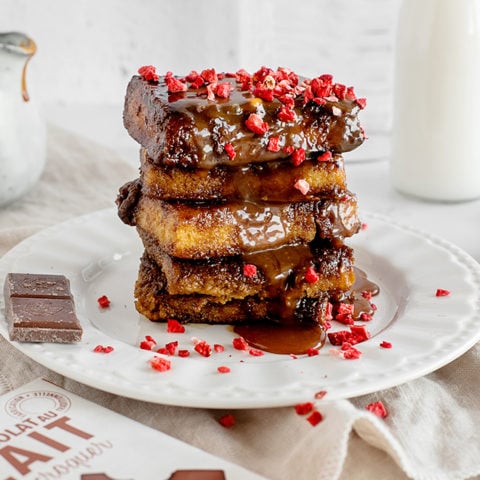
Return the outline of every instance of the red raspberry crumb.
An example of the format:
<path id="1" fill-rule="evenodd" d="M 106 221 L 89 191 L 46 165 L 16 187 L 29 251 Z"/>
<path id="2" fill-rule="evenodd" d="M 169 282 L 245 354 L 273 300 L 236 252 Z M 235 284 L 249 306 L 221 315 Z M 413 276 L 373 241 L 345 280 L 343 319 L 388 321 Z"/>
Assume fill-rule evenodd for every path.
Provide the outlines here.
<path id="1" fill-rule="evenodd" d="M 236 153 L 232 144 L 231 143 L 227 143 L 224 147 L 224 150 L 230 159 L 232 160 L 235 158 L 236 154 Z"/>
<path id="2" fill-rule="evenodd" d="M 219 344 L 214 344 L 214 348 L 213 346 L 215 352 L 220 353 L 224 352 L 225 348 L 223 345 Z"/>
<path id="3" fill-rule="evenodd" d="M 296 181 L 294 185 L 293 185 L 295 189 L 299 190 L 303 195 L 306 195 L 310 189 L 310 186 L 308 182 L 304 179 L 300 179 Z"/>
<path id="4" fill-rule="evenodd" d="M 176 93 L 183 92 L 187 90 L 187 84 L 181 81 L 173 76 L 165 76 L 165 82 L 167 86 L 167 91 L 170 93 Z"/>
<path id="5" fill-rule="evenodd" d="M 274 97 L 273 92 L 273 90 L 259 85 L 254 88 L 253 92 L 252 92 L 255 97 L 260 98 L 268 102 L 272 102 Z"/>
<path id="6" fill-rule="evenodd" d="M 293 108 L 295 104 L 295 100 L 294 99 L 291 95 L 285 94 L 278 98 L 286 107 L 291 109 Z"/>
<path id="7" fill-rule="evenodd" d="M 360 108 L 360 109 L 364 109 L 366 106 L 367 101 L 366 98 L 359 98 L 355 100 L 357 101 L 356 102 Z"/>
<path id="8" fill-rule="evenodd" d="M 369 339 L 371 335 L 370 334 L 365 326 L 366 325 L 351 325 L 350 328 L 352 334 L 353 334 L 355 341 L 355 343 L 359 343 L 365 341 Z"/>
<path id="9" fill-rule="evenodd" d="M 109 298 L 105 295 L 102 296 L 97 299 L 97 303 L 98 302 L 100 308 L 104 309 L 109 307 L 111 302 L 110 302 Z"/>
<path id="10" fill-rule="evenodd" d="M 285 122 L 291 122 L 295 121 L 296 117 L 296 115 L 295 111 L 291 109 L 284 105 L 282 105 L 278 113 L 277 114 L 277 118 L 282 121 Z"/>
<path id="11" fill-rule="evenodd" d="M 156 69 L 155 66 L 150 65 L 146 65 L 141 67 L 138 69 L 138 72 L 145 80 L 150 81 L 158 81 L 159 77 L 160 76 L 156 73 Z"/>
<path id="12" fill-rule="evenodd" d="M 361 230 L 366 230 L 368 228 L 368 224 L 366 223 L 362 223 L 361 226 Z"/>
<path id="13" fill-rule="evenodd" d="M 437 289 L 436 292 L 435 296 L 439 297 L 446 296 L 450 295 L 451 292 L 449 290 L 441 289 Z"/>
<path id="14" fill-rule="evenodd" d="M 332 345 L 337 346 L 341 345 L 345 342 L 349 341 L 350 342 L 353 338 L 352 332 L 345 330 L 335 332 L 331 332 L 327 334 L 329 340 Z"/>
<path id="15" fill-rule="evenodd" d="M 307 421 L 313 426 L 315 426 L 319 424 L 323 419 L 323 417 L 321 413 L 319 411 L 315 410 L 307 417 Z"/>
<path id="16" fill-rule="evenodd" d="M 382 341 L 380 344 L 380 347 L 388 349 L 392 348 L 392 346 L 393 346 L 391 342 L 386 341 Z"/>
<path id="17" fill-rule="evenodd" d="M 235 425 L 236 421 L 235 422 L 235 417 L 231 414 L 226 414 L 219 418 L 218 421 L 223 427 L 228 428 L 229 428 Z"/>
<path id="18" fill-rule="evenodd" d="M 93 350 L 93 352 L 98 353 L 103 352 L 104 347 L 101 345 L 97 345 Z"/>
<path id="19" fill-rule="evenodd" d="M 190 354 L 189 350 L 183 349 L 182 349 L 178 351 L 178 356 L 181 357 L 188 357 Z"/>
<path id="20" fill-rule="evenodd" d="M 361 293 L 362 297 L 368 300 L 370 300 L 372 297 L 372 293 L 369 291 L 362 291 Z"/>
<path id="21" fill-rule="evenodd" d="M 251 264 L 244 264 L 243 267 L 243 275 L 248 278 L 253 277 L 257 274 L 257 268 L 255 265 Z"/>
<path id="22" fill-rule="evenodd" d="M 327 391 L 326 390 L 322 390 L 315 393 L 314 398 L 318 400 L 322 399 L 327 393 Z"/>
<path id="23" fill-rule="evenodd" d="M 156 350 L 157 353 L 165 355 L 169 355 L 169 353 L 166 347 L 161 347 Z"/>
<path id="24" fill-rule="evenodd" d="M 151 336 L 150 335 L 146 335 L 145 338 L 145 340 L 152 342 L 155 344 L 157 343 L 155 339 Z"/>
<path id="25" fill-rule="evenodd" d="M 351 359 L 357 359 L 361 357 L 362 352 L 357 349 L 347 342 L 344 342 L 344 344 L 342 344 L 341 350 L 343 351 L 343 355 L 344 359 L 350 360 Z"/>
<path id="26" fill-rule="evenodd" d="M 289 145 L 290 146 L 285 146 L 283 147 L 283 151 L 288 154 L 291 155 L 294 151 L 295 150 L 293 146 Z"/>
<path id="27" fill-rule="evenodd" d="M 185 331 L 185 326 L 183 325 L 178 321 L 174 319 L 168 319 L 167 322 L 167 332 L 170 333 L 184 333 Z"/>
<path id="28" fill-rule="evenodd" d="M 303 403 L 300 403 L 294 406 L 295 410 L 298 415 L 304 415 L 311 412 L 314 408 L 314 404 L 311 402 L 307 402 Z"/>
<path id="29" fill-rule="evenodd" d="M 147 340 L 143 340 L 142 342 L 141 340 L 139 347 L 142 349 L 147 350 L 151 350 L 155 347 L 156 343 L 157 342 Z"/>
<path id="30" fill-rule="evenodd" d="M 205 357 L 209 357 L 211 355 L 212 351 L 212 350 L 209 344 L 205 341 L 200 341 L 194 346 L 194 350 L 201 355 Z"/>
<path id="31" fill-rule="evenodd" d="M 168 354 L 173 356 L 175 353 L 178 346 L 178 341 L 172 341 L 174 342 L 170 342 L 165 345 L 165 349 L 166 349 Z"/>
<path id="32" fill-rule="evenodd" d="M 333 154 L 329 151 L 325 151 L 321 156 L 320 154 L 317 158 L 317 161 L 322 162 L 327 162 L 332 160 L 333 156 Z"/>
<path id="33" fill-rule="evenodd" d="M 315 270 L 313 266 L 310 266 L 307 270 L 306 274 L 305 274 L 304 278 L 307 283 L 315 283 L 319 280 L 319 276 L 317 272 Z"/>
<path id="34" fill-rule="evenodd" d="M 372 303 L 371 302 L 371 307 L 375 312 L 377 309 L 377 308 L 376 304 Z"/>
<path id="35" fill-rule="evenodd" d="M 365 406 L 366 409 L 375 415 L 381 418 L 385 418 L 388 414 L 388 413 L 384 405 L 381 401 L 377 401 L 369 404 Z"/>
<path id="36" fill-rule="evenodd" d="M 274 137 L 270 137 L 268 143 L 267 147 L 266 147 L 268 151 L 274 152 L 278 152 L 280 149 L 279 143 L 280 137 L 278 136 L 272 136 Z"/>
<path id="37" fill-rule="evenodd" d="M 295 360 L 299 358 L 298 357 L 296 354 L 289 354 L 290 357 Z"/>
<path id="38" fill-rule="evenodd" d="M 232 340 L 233 347 L 238 350 L 246 350 L 249 348 L 248 344 L 244 338 L 242 337 L 237 337 Z"/>
<path id="39" fill-rule="evenodd" d="M 223 98 L 229 98 L 230 94 L 230 93 L 233 89 L 233 88 L 230 82 L 223 82 L 225 83 L 218 84 L 215 90 L 215 93 L 218 97 Z"/>
<path id="40" fill-rule="evenodd" d="M 360 319 L 363 321 L 371 321 L 373 317 L 369 314 L 365 312 L 362 312 L 360 316 Z"/>
<path id="41" fill-rule="evenodd" d="M 252 348 L 249 349 L 249 354 L 252 356 L 263 356 L 264 354 L 264 352 L 260 350 Z"/>
<path id="42" fill-rule="evenodd" d="M 103 353 L 107 353 L 105 354 L 111 353 L 114 349 L 114 347 L 112 346 L 107 346 L 103 348 Z"/>
<path id="43" fill-rule="evenodd" d="M 201 75 L 204 80 L 209 83 L 213 83 L 218 81 L 218 77 L 214 68 L 210 68 L 212 69 L 206 69 L 201 72 Z"/>
<path id="44" fill-rule="evenodd" d="M 149 360 L 149 362 L 152 368 L 158 371 L 164 372 L 170 370 L 171 366 L 171 361 L 167 359 L 160 357 L 155 356 Z"/>
<path id="45" fill-rule="evenodd" d="M 298 166 L 304 162 L 306 157 L 304 148 L 298 148 L 293 152 L 291 156 L 291 160 L 294 166 Z"/>
<path id="46" fill-rule="evenodd" d="M 252 113 L 245 122 L 246 127 L 250 130 L 256 134 L 261 135 L 262 135 L 268 131 L 269 127 L 267 123 L 263 121 L 263 120 L 259 115 Z"/>
<path id="47" fill-rule="evenodd" d="M 217 366 L 217 371 L 220 373 L 224 374 L 225 373 L 230 373 L 231 369 L 227 366 L 219 366 L 218 368 Z"/>
<path id="48" fill-rule="evenodd" d="M 318 348 L 311 347 L 307 349 L 306 354 L 309 356 L 315 356 L 320 354 L 318 353 L 320 353 Z"/>

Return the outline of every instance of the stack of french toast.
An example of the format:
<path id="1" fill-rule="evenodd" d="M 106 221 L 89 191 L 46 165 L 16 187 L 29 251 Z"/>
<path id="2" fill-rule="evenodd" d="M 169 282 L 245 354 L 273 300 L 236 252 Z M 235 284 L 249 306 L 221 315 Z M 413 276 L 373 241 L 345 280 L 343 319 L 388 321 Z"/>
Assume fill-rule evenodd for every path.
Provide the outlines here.
<path id="1" fill-rule="evenodd" d="M 160 76 L 153 66 L 145 66 L 130 80 L 125 99 L 124 124 L 128 132 L 140 145 L 140 177 L 121 187 L 117 200 L 119 216 L 125 223 L 135 226 L 144 246 L 135 291 L 136 309 L 150 320 L 234 324 L 245 322 L 271 321 L 289 324 L 323 324 L 331 312 L 331 305 L 348 295 L 355 280 L 353 251 L 343 240 L 356 233 L 360 227 L 355 196 L 348 191 L 342 154 L 359 146 L 366 137 L 357 115 L 365 105 L 364 99 L 356 97 L 353 88 L 334 82 L 331 75 L 303 79 L 287 68 L 272 69 L 264 67 L 251 74 L 243 70 L 232 73 L 221 73 L 208 69 L 181 77 L 169 72 Z"/>

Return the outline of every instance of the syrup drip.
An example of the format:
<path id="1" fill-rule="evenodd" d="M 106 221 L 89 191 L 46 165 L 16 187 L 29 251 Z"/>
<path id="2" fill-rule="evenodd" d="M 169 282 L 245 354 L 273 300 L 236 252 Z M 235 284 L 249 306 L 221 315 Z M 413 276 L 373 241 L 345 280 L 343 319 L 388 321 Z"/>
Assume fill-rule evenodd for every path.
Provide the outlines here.
<path id="1" fill-rule="evenodd" d="M 252 347 L 260 349 L 270 353 L 283 354 L 304 354 L 310 348 L 320 348 L 324 345 L 326 335 L 323 326 L 318 324 L 303 325 L 299 324 L 288 324 L 280 322 L 263 322 L 238 325 L 234 327 L 235 333 L 242 336 Z M 370 315 L 374 313 L 369 301 L 362 296 L 362 292 L 369 291 L 373 297 L 380 292 L 379 286 L 369 280 L 365 272 L 355 267 L 355 275 L 356 279 L 352 289 L 345 293 L 339 301 L 354 303 L 354 317 L 357 321 L 364 312 Z"/>
<path id="2" fill-rule="evenodd" d="M 35 43 L 31 38 L 26 41 L 21 43 L 20 46 L 27 56 L 22 70 L 21 83 L 21 89 L 22 97 L 25 102 L 28 102 L 30 99 L 27 88 L 26 81 L 26 72 L 28 64 L 33 56 L 36 52 L 37 48 Z"/>

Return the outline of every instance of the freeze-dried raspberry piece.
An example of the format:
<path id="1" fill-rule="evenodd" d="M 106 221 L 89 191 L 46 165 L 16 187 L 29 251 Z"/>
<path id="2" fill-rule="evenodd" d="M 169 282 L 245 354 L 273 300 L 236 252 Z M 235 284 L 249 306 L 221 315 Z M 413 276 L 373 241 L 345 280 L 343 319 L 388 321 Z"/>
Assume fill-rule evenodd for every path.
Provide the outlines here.
<path id="1" fill-rule="evenodd" d="M 333 92 L 338 99 L 341 100 L 345 99 L 347 88 L 345 85 L 336 83 L 333 87 Z"/>
<path id="2" fill-rule="evenodd" d="M 295 105 L 295 101 L 292 95 L 288 94 L 283 94 L 285 95 L 282 95 L 278 98 L 280 102 L 282 102 L 287 108 L 292 109 Z"/>
<path id="3" fill-rule="evenodd" d="M 355 340 L 355 343 L 359 343 L 365 341 L 369 339 L 371 335 L 370 334 L 364 325 L 351 325 L 350 328 L 352 334 Z"/>
<path id="4" fill-rule="evenodd" d="M 249 116 L 245 122 L 246 127 L 253 132 L 259 135 L 262 135 L 268 131 L 269 127 L 267 123 L 263 121 L 263 119 L 258 115 L 253 113 L 249 115 Z"/>
<path id="5" fill-rule="evenodd" d="M 93 352 L 98 353 L 102 353 L 104 348 L 102 345 L 97 345 L 93 350 Z"/>
<path id="6" fill-rule="evenodd" d="M 295 189 L 299 190 L 303 195 L 305 195 L 309 192 L 310 188 L 310 186 L 308 182 L 304 179 L 300 179 L 296 181 L 294 185 L 293 185 Z"/>
<path id="7" fill-rule="evenodd" d="M 329 340 L 331 344 L 335 346 L 339 346 L 343 344 L 345 342 L 351 342 L 353 338 L 353 336 L 351 332 L 347 330 L 343 330 L 335 332 L 331 332 L 327 334 Z"/>
<path id="8" fill-rule="evenodd" d="M 218 97 L 223 98 L 229 98 L 230 94 L 233 89 L 233 88 L 230 82 L 224 82 L 222 83 L 221 83 L 216 86 L 215 93 Z"/>
<path id="9" fill-rule="evenodd" d="M 277 114 L 277 118 L 282 121 L 285 122 L 291 122 L 295 121 L 296 117 L 296 115 L 295 111 L 291 109 L 284 105 L 282 105 L 278 113 Z"/>
<path id="10" fill-rule="evenodd" d="M 254 277 L 257 273 L 257 267 L 253 264 L 244 264 L 243 267 L 243 274 L 244 276 L 249 278 Z"/>
<path id="11" fill-rule="evenodd" d="M 260 85 L 259 85 L 254 88 L 254 89 L 252 93 L 255 97 L 260 98 L 268 102 L 272 102 L 274 98 L 274 94 L 273 89 L 270 89 Z"/>
<path id="12" fill-rule="evenodd" d="M 314 408 L 314 404 L 311 402 L 307 402 L 303 403 L 300 403 L 294 406 L 295 410 L 298 415 L 304 415 L 311 412 Z"/>
<path id="13" fill-rule="evenodd" d="M 205 357 L 209 357 L 211 355 L 212 351 L 211 346 L 205 341 L 200 341 L 194 346 L 194 350 L 201 355 Z"/>
<path id="14" fill-rule="evenodd" d="M 319 276 L 317 272 L 315 270 L 313 266 L 309 266 L 305 274 L 304 278 L 307 283 L 315 283 L 319 280 Z"/>
<path id="15" fill-rule="evenodd" d="M 150 65 L 146 65 L 141 67 L 138 69 L 138 72 L 145 80 L 150 81 L 158 81 L 159 77 L 160 76 L 156 73 L 156 69 L 155 66 Z"/>
<path id="16" fill-rule="evenodd" d="M 111 353 L 114 349 L 114 347 L 112 346 L 106 346 L 104 347 L 103 348 L 103 353 L 107 353 L 105 354 Z"/>
<path id="17" fill-rule="evenodd" d="M 319 400 L 323 398 L 324 398 L 327 393 L 327 391 L 326 390 L 323 390 L 316 392 L 314 396 L 315 399 Z"/>
<path id="18" fill-rule="evenodd" d="M 369 314 L 365 312 L 362 312 L 360 316 L 360 320 L 365 321 L 371 321 L 373 317 Z"/>
<path id="19" fill-rule="evenodd" d="M 320 353 L 318 348 L 311 347 L 307 349 L 306 354 L 309 356 L 315 356 L 320 354 L 318 353 Z"/>
<path id="20" fill-rule="evenodd" d="M 235 417 L 231 414 L 226 414 L 224 415 L 218 419 L 218 421 L 223 427 L 228 428 L 229 428 L 235 425 L 236 421 L 235 422 Z"/>
<path id="21" fill-rule="evenodd" d="M 248 344 L 244 338 L 242 337 L 237 337 L 232 340 L 233 347 L 238 350 L 246 350 L 249 348 Z"/>
<path id="22" fill-rule="evenodd" d="M 171 361 L 167 359 L 160 357 L 155 356 L 149 360 L 149 362 L 152 368 L 158 371 L 164 372 L 170 370 L 171 366 Z"/>
<path id="23" fill-rule="evenodd" d="M 364 109 L 366 106 L 367 101 L 366 98 L 359 98 L 355 100 L 357 101 L 356 102 L 360 108 L 360 109 Z"/>
<path id="24" fill-rule="evenodd" d="M 185 331 L 185 326 L 181 324 L 178 320 L 172 319 L 167 319 L 167 332 L 170 333 L 184 333 Z"/>
<path id="25" fill-rule="evenodd" d="M 214 346 L 213 347 L 215 352 L 220 353 L 224 352 L 225 351 L 225 347 L 223 345 L 219 344 L 214 344 Z"/>
<path id="26" fill-rule="evenodd" d="M 248 351 L 251 356 L 263 356 L 264 354 L 264 352 L 258 349 L 250 348 Z"/>
<path id="27" fill-rule="evenodd" d="M 210 68 L 212 69 L 206 69 L 202 71 L 200 75 L 205 81 L 206 82 L 211 83 L 218 82 L 218 77 L 214 68 Z"/>
<path id="28" fill-rule="evenodd" d="M 450 295 L 451 292 L 450 291 L 445 289 L 440 289 L 440 288 L 436 290 L 435 296 L 439 297 L 446 296 Z"/>
<path id="29" fill-rule="evenodd" d="M 226 145 L 225 143 L 224 150 L 225 152 L 232 161 L 235 157 L 236 155 L 236 153 L 232 144 L 231 143 L 227 143 Z"/>
<path id="30" fill-rule="evenodd" d="M 156 343 L 155 341 L 147 340 L 148 339 L 141 341 L 139 345 L 140 348 L 146 350 L 151 350 L 155 347 Z"/>
<path id="31" fill-rule="evenodd" d="M 317 158 L 317 161 L 322 162 L 327 162 L 332 160 L 333 156 L 331 152 L 329 151 L 325 151 L 321 156 L 320 154 Z"/>
<path id="32" fill-rule="evenodd" d="M 105 294 L 97 299 L 98 304 L 100 308 L 104 309 L 109 307 L 111 302 L 110 301 L 109 299 Z"/>
<path id="33" fill-rule="evenodd" d="M 165 348 L 168 354 L 173 356 L 174 355 L 178 346 L 178 341 L 172 341 L 174 342 L 170 342 L 165 345 Z"/>
<path id="34" fill-rule="evenodd" d="M 342 352 L 343 350 L 343 355 L 344 359 L 349 359 L 347 360 L 353 359 L 357 359 L 361 357 L 362 352 L 355 348 L 352 344 L 348 342 L 344 342 L 341 347 Z"/>
<path id="35" fill-rule="evenodd" d="M 362 291 L 361 293 L 362 297 L 368 300 L 370 300 L 372 297 L 372 292 L 368 291 Z"/>
<path id="36" fill-rule="evenodd" d="M 291 156 L 291 160 L 294 166 L 298 166 L 304 162 L 306 157 L 305 151 L 303 148 L 299 148 L 295 150 L 294 151 Z"/>
<path id="37" fill-rule="evenodd" d="M 393 348 L 391 347 L 393 346 L 391 342 L 386 341 L 382 341 L 380 344 L 380 347 L 387 349 Z"/>
<path id="38" fill-rule="evenodd" d="M 270 137 L 266 148 L 267 148 L 268 151 L 274 152 L 278 152 L 280 149 L 279 143 L 280 137 L 278 136 L 272 136 L 274 137 Z"/>
<path id="39" fill-rule="evenodd" d="M 217 366 L 217 371 L 220 373 L 224 374 L 225 373 L 230 373 L 231 369 L 227 366 L 219 366 L 218 368 Z"/>
<path id="40" fill-rule="evenodd" d="M 348 325 L 352 325 L 354 322 L 353 316 L 354 310 L 354 304 L 340 303 L 337 308 L 337 311 L 334 318 L 341 323 Z"/>
<path id="41" fill-rule="evenodd" d="M 188 357 L 190 354 L 189 350 L 184 349 L 180 349 L 178 352 L 178 356 L 181 357 Z"/>
<path id="42" fill-rule="evenodd" d="M 368 228 L 368 224 L 366 223 L 361 223 L 361 230 L 367 230 Z"/>
<path id="43" fill-rule="evenodd" d="M 307 417 L 307 421 L 313 426 L 315 426 L 319 424 L 323 419 L 323 417 L 321 413 L 317 410 L 315 410 Z"/>
<path id="44" fill-rule="evenodd" d="M 377 401 L 369 404 L 365 406 L 365 409 L 369 411 L 375 415 L 381 418 L 385 418 L 388 414 L 388 413 L 382 401 Z"/>
<path id="45" fill-rule="evenodd" d="M 165 82 L 167 86 L 167 91 L 170 93 L 176 93 L 183 92 L 187 90 L 187 84 L 183 82 L 171 75 L 172 76 L 165 76 Z"/>

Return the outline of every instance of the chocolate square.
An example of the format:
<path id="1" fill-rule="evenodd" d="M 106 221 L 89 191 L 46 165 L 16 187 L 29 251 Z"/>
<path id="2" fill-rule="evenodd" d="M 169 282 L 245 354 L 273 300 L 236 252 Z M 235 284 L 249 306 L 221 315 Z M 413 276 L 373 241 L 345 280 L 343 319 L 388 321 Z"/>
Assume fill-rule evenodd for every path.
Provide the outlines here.
<path id="1" fill-rule="evenodd" d="M 24 274 L 17 274 L 9 273 L 6 278 L 4 287 L 5 303 L 5 313 L 8 324 L 9 336 L 12 341 L 29 342 L 43 342 L 66 343 L 77 342 L 81 340 L 82 328 L 76 316 L 74 303 L 68 279 L 62 275 Z"/>

